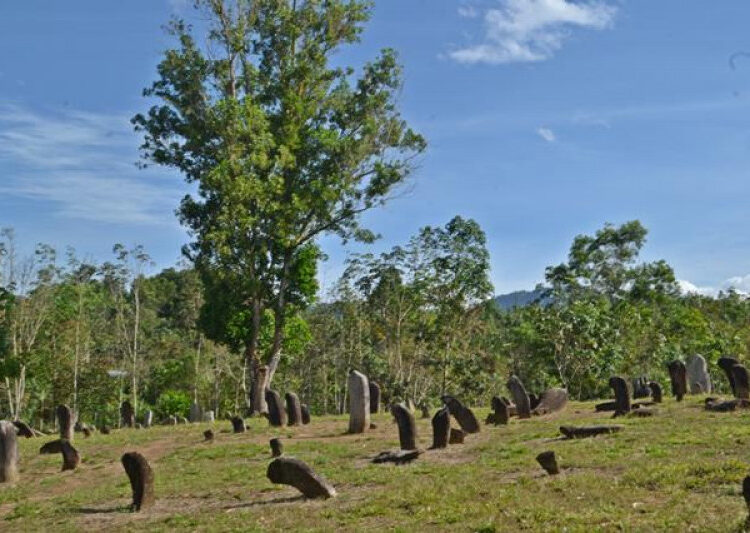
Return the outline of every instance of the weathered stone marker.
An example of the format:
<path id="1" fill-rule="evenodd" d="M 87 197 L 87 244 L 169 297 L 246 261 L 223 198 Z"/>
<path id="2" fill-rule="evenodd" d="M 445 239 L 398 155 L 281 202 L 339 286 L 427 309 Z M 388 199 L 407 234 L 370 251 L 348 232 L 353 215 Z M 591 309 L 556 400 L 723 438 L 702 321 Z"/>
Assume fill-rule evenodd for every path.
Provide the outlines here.
<path id="1" fill-rule="evenodd" d="M 279 393 L 269 388 L 265 393 L 265 399 L 268 410 L 268 419 L 271 426 L 278 427 L 285 426 L 287 422 L 287 415 L 286 410 L 281 400 Z"/>
<path id="2" fill-rule="evenodd" d="M 722 401 L 715 398 L 706 398 L 705 403 L 705 409 L 709 411 L 718 412 L 730 412 L 735 411 L 738 406 L 740 400 L 736 399 Z"/>
<path id="3" fill-rule="evenodd" d="M 40 454 L 49 454 L 60 453 L 62 454 L 63 462 L 62 471 L 73 470 L 80 464 L 80 456 L 77 450 L 72 446 L 68 440 L 64 439 L 59 439 L 48 443 L 47 443 L 40 448 Z"/>
<path id="4" fill-rule="evenodd" d="M 74 434 L 74 428 L 75 422 L 73 414 L 70 408 L 66 405 L 58 405 L 56 409 L 56 413 L 59 429 L 60 438 L 67 440 L 72 442 Z"/>
<path id="5" fill-rule="evenodd" d="M 423 453 L 422 450 L 413 450 L 384 451 L 378 454 L 372 461 L 373 463 L 378 464 L 390 462 L 399 465 L 411 462 L 417 458 Z"/>
<path id="6" fill-rule="evenodd" d="M 241 417 L 235 416 L 231 418 L 231 422 L 233 427 L 233 433 L 242 433 L 246 431 L 246 427 L 244 421 Z"/>
<path id="7" fill-rule="evenodd" d="M 554 451 L 546 451 L 537 455 L 536 458 L 537 461 L 548 474 L 553 475 L 559 474 L 559 469 Z"/>
<path id="8" fill-rule="evenodd" d="M 133 428 L 135 425 L 135 414 L 132 406 L 129 401 L 126 400 L 122 402 L 120 409 L 121 423 L 121 427 L 126 427 Z"/>
<path id="9" fill-rule="evenodd" d="M 712 385 L 706 361 L 701 355 L 696 354 L 687 358 L 686 362 L 686 366 L 688 385 L 689 390 L 691 394 L 710 394 L 712 391 Z"/>
<path id="10" fill-rule="evenodd" d="M 16 428 L 10 421 L 0 421 L 0 483 L 15 483 L 18 479 L 18 453 Z"/>
<path id="11" fill-rule="evenodd" d="M 29 425 L 24 422 L 20 420 L 14 420 L 13 423 L 17 430 L 17 434 L 23 437 L 28 438 L 32 438 L 36 435 L 33 430 Z"/>
<path id="12" fill-rule="evenodd" d="M 283 445 L 282 441 L 278 438 L 274 438 L 270 440 L 271 452 L 273 457 L 280 457 L 283 453 Z"/>
<path id="13" fill-rule="evenodd" d="M 650 394 L 650 390 L 648 386 L 648 381 L 646 377 L 632 378 L 632 384 L 633 398 L 636 399 L 647 398 Z"/>
<path id="14" fill-rule="evenodd" d="M 191 404 L 189 412 L 189 416 L 188 418 L 191 423 L 201 422 L 202 418 L 202 410 L 199 404 L 195 403 Z"/>
<path id="15" fill-rule="evenodd" d="M 132 503 L 130 507 L 132 511 L 138 511 L 152 506 L 155 500 L 153 487 L 154 481 L 154 475 L 152 470 L 146 459 L 140 453 L 134 452 L 125 453 L 121 458 L 121 461 L 130 481 L 132 492 Z"/>
<path id="16" fill-rule="evenodd" d="M 514 375 L 510 377 L 507 383 L 508 390 L 510 392 L 516 407 L 516 411 L 519 418 L 524 419 L 531 417 L 531 409 L 530 400 L 522 381 L 516 376 Z"/>
<path id="17" fill-rule="evenodd" d="M 287 457 L 280 457 L 273 460 L 269 465 L 267 471 L 267 477 L 272 483 L 289 485 L 294 487 L 302 493 L 306 498 L 329 498 L 336 495 L 335 489 L 321 476 L 317 474 L 306 464 L 300 460 Z"/>
<path id="18" fill-rule="evenodd" d="M 476 433 L 480 431 L 480 426 L 478 421 L 472 410 L 463 404 L 453 396 L 445 395 L 441 399 L 448 408 L 450 413 L 458 422 L 462 430 L 466 433 Z"/>
<path id="19" fill-rule="evenodd" d="M 143 422 L 143 427 L 146 428 L 150 428 L 153 424 L 153 411 L 151 410 L 147 410 L 144 415 Z"/>
<path id="20" fill-rule="evenodd" d="M 206 441 L 213 441 L 215 436 L 213 431 L 210 429 L 208 429 L 203 432 L 205 442 Z"/>
<path id="21" fill-rule="evenodd" d="M 568 393 L 567 389 L 561 388 L 550 388 L 543 392 L 536 407 L 533 410 L 533 414 L 538 415 L 550 414 L 564 409 L 568 401 Z"/>
<path id="22" fill-rule="evenodd" d="M 286 408 L 288 419 L 288 425 L 293 426 L 302 425 L 302 414 L 300 401 L 296 393 L 288 392 L 285 394 Z"/>
<path id="23" fill-rule="evenodd" d="M 370 426 L 370 399 L 369 394 L 370 390 L 367 376 L 355 370 L 351 370 L 348 377 L 349 407 L 349 425 L 348 432 L 353 434 L 360 433 L 364 433 Z"/>
<path id="24" fill-rule="evenodd" d="M 615 416 L 620 416 L 628 413 L 631 409 L 630 398 L 627 383 L 622 377 L 614 376 L 609 379 L 609 385 L 612 389 L 615 397 Z"/>
<path id="25" fill-rule="evenodd" d="M 746 400 L 750 399 L 750 381 L 747 370 L 742 364 L 737 364 L 732 367 L 732 374 L 734 378 L 735 388 L 735 392 L 737 399 Z"/>
<path id="26" fill-rule="evenodd" d="M 451 428 L 449 436 L 449 444 L 463 444 L 465 439 L 465 435 L 464 431 L 456 428 Z"/>
<path id="27" fill-rule="evenodd" d="M 443 407 L 437 411 L 431 421 L 433 432 L 433 440 L 432 449 L 447 448 L 450 435 L 450 413 L 447 407 Z"/>
<path id="28" fill-rule="evenodd" d="M 368 384 L 369 388 L 370 414 L 375 414 L 379 413 L 381 400 L 381 389 L 378 383 L 374 381 L 370 380 Z"/>
<path id="29" fill-rule="evenodd" d="M 391 406 L 391 412 L 395 418 L 398 426 L 400 446 L 401 450 L 412 450 L 417 448 L 416 439 L 416 424 L 414 414 L 402 403 Z"/>
<path id="30" fill-rule="evenodd" d="M 307 404 L 302 404 L 301 407 L 301 416 L 302 424 L 305 425 L 309 424 L 311 420 L 311 417 L 309 407 Z"/>
<path id="31" fill-rule="evenodd" d="M 672 392 L 678 402 L 682 400 L 687 391 L 687 374 L 685 364 L 679 360 L 670 361 L 667 366 L 670 377 Z"/>
<path id="32" fill-rule="evenodd" d="M 491 406 L 494 414 L 493 419 L 493 423 L 496 425 L 504 425 L 508 424 L 509 418 L 508 406 L 504 400 L 500 397 L 494 396 L 491 401 Z"/>
<path id="33" fill-rule="evenodd" d="M 718 365 L 724 372 L 729 382 L 732 393 L 736 398 L 736 390 L 734 378 L 732 371 L 732 367 L 740 362 L 734 358 L 725 356 L 718 359 Z"/>
<path id="34" fill-rule="evenodd" d="M 567 426 L 561 426 L 560 431 L 567 439 L 592 437 L 604 434 L 609 434 L 619 432 L 622 428 L 622 426 L 585 426 L 581 427 Z"/>
<path id="35" fill-rule="evenodd" d="M 215 420 L 215 414 L 213 410 L 209 410 L 203 413 L 203 420 L 204 422 L 213 423 Z"/>
<path id="36" fill-rule="evenodd" d="M 654 381 L 649 382 L 649 387 L 651 391 L 651 395 L 653 403 L 662 403 L 662 391 L 661 387 L 659 383 Z"/>

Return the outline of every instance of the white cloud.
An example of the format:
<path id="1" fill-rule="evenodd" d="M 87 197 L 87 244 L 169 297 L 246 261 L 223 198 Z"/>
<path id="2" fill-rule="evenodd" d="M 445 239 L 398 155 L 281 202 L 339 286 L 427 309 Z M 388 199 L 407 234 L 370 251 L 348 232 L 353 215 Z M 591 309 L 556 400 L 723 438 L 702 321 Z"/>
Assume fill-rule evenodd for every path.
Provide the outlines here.
<path id="1" fill-rule="evenodd" d="M 750 274 L 742 276 L 736 276 L 728 279 L 724 284 L 724 288 L 733 288 L 739 292 L 750 293 Z"/>
<path id="2" fill-rule="evenodd" d="M 696 294 L 716 297 L 721 291 L 726 292 L 731 289 L 743 294 L 750 294 L 750 274 L 742 276 L 736 276 L 729 278 L 722 282 L 717 287 L 705 286 L 698 286 L 686 280 L 677 280 L 681 290 L 684 294 Z"/>
<path id="3" fill-rule="evenodd" d="M 479 15 L 479 11 L 473 6 L 469 5 L 463 5 L 458 7 L 458 14 L 463 17 L 468 18 L 475 18 Z"/>
<path id="4" fill-rule="evenodd" d="M 706 296 L 716 296 L 718 293 L 718 289 L 711 287 L 699 287 L 692 283 L 686 280 L 678 280 L 677 282 L 682 293 L 685 294 L 696 294 Z"/>
<path id="5" fill-rule="evenodd" d="M 183 192 L 177 179 L 167 181 L 163 172 L 143 171 L 136 168 L 138 139 L 133 132 L 126 115 L 101 114 L 72 110 L 50 113 L 35 112 L 23 107 L 5 104 L 0 106 L 0 166 L 3 175 L 0 187 L 0 194 L 50 203 L 54 213 L 61 217 L 108 223 L 162 225 L 175 223 L 173 212 Z"/>
<path id="6" fill-rule="evenodd" d="M 603 0 L 592 0 L 585 2 L 574 2 L 570 0 L 497 0 L 497 7 L 486 9 L 483 16 L 484 30 L 482 41 L 478 44 L 453 51 L 448 55 L 458 62 L 471 64 L 476 63 L 501 64 L 515 62 L 534 62 L 548 59 L 561 48 L 572 28 L 576 27 L 602 30 L 612 25 L 617 8 Z M 461 7 L 459 11 L 470 12 L 467 7 Z"/>
<path id="7" fill-rule="evenodd" d="M 551 129 L 545 127 L 541 127 L 536 130 L 536 132 L 541 138 L 547 142 L 551 143 L 556 142 L 557 138 L 555 134 Z"/>

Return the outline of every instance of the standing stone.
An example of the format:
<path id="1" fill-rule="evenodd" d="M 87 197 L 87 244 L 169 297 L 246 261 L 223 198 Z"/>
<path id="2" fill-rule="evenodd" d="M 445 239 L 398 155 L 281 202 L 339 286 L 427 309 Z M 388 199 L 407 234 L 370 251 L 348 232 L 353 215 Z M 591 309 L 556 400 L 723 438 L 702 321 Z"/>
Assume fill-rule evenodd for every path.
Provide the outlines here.
<path id="1" fill-rule="evenodd" d="M 496 425 L 504 425 L 508 424 L 509 418 L 508 405 L 500 398 L 496 396 L 492 398 L 491 403 L 492 410 L 494 411 L 493 415 L 493 423 Z"/>
<path id="2" fill-rule="evenodd" d="M 302 417 L 300 400 L 296 394 L 292 392 L 287 392 L 285 395 L 286 405 L 286 409 L 288 417 L 288 426 L 296 426 L 302 424 Z"/>
<path id="3" fill-rule="evenodd" d="M 649 382 L 649 387 L 651 391 L 651 396 L 654 403 L 662 403 L 662 391 L 661 387 L 659 383 L 654 381 Z"/>
<path id="4" fill-rule="evenodd" d="M 735 383 L 736 397 L 742 400 L 746 400 L 750 399 L 750 386 L 747 369 L 742 364 L 737 364 L 732 367 L 732 371 Z"/>
<path id="5" fill-rule="evenodd" d="M 568 393 L 567 389 L 561 388 L 550 388 L 543 392 L 537 405 L 532 412 L 536 415 L 541 415 L 553 413 L 564 409 L 568 400 Z"/>
<path id="6" fill-rule="evenodd" d="M 120 409 L 121 421 L 121 427 L 128 427 L 133 428 L 135 425 L 135 420 L 134 411 L 129 401 L 126 400 L 122 402 Z"/>
<path id="7" fill-rule="evenodd" d="M 725 356 L 718 359 L 718 366 L 723 370 L 729 382 L 732 393 L 737 398 L 737 393 L 735 384 L 734 377 L 732 370 L 733 366 L 740 363 L 737 359 L 730 357 Z"/>
<path id="8" fill-rule="evenodd" d="M 12 483 L 18 481 L 18 452 L 16 430 L 15 425 L 8 421 L 0 421 L 0 483 Z"/>
<path id="9" fill-rule="evenodd" d="M 529 397 L 530 407 L 531 411 L 534 411 L 539 404 L 541 400 L 541 397 L 536 395 L 532 393 L 529 393 Z"/>
<path id="10" fill-rule="evenodd" d="M 311 420 L 311 417 L 309 408 L 307 404 L 302 404 L 301 407 L 301 414 L 302 424 L 305 425 L 309 424 Z"/>
<path id="11" fill-rule="evenodd" d="M 270 440 L 270 445 L 273 457 L 280 457 L 283 453 L 283 445 L 282 441 L 278 438 L 274 438 Z"/>
<path id="12" fill-rule="evenodd" d="M 257 371 L 257 378 L 252 387 L 253 406 L 258 410 L 255 414 L 268 414 L 268 408 L 265 395 L 267 379 L 268 379 L 268 366 L 260 366 Z"/>
<path id="13" fill-rule="evenodd" d="M 648 386 L 648 381 L 646 377 L 632 378 L 633 396 L 634 399 L 638 399 L 645 398 L 649 396 L 651 391 Z"/>
<path id="14" fill-rule="evenodd" d="M 374 381 L 369 381 L 369 390 L 370 412 L 371 414 L 375 414 L 379 413 L 381 398 L 381 391 L 380 387 L 378 383 Z"/>
<path id="15" fill-rule="evenodd" d="M 203 415 L 203 421 L 206 422 L 213 423 L 215 420 L 215 415 L 213 410 L 207 410 Z"/>
<path id="16" fill-rule="evenodd" d="M 60 438 L 65 440 L 72 441 L 74 433 L 74 425 L 75 421 L 71 409 L 66 405 L 57 405 L 56 412 L 60 434 Z"/>
<path id="17" fill-rule="evenodd" d="M 615 416 L 623 415 L 629 412 L 631 408 L 630 403 L 630 398 L 627 383 L 622 377 L 614 376 L 609 379 L 609 385 L 613 390 L 615 398 Z"/>
<path id="18" fill-rule="evenodd" d="M 131 506 L 131 511 L 139 511 L 153 505 L 155 499 L 153 487 L 154 479 L 153 472 L 147 461 L 140 453 L 134 452 L 129 452 L 122 456 L 121 461 L 130 481 L 133 500 Z"/>
<path id="19" fill-rule="evenodd" d="M 145 413 L 143 421 L 143 427 L 146 428 L 150 428 L 153 424 L 153 411 L 148 409 Z"/>
<path id="20" fill-rule="evenodd" d="M 196 423 L 202 421 L 202 410 L 199 404 L 195 403 L 191 404 L 189 412 L 189 421 L 192 423 Z"/>
<path id="21" fill-rule="evenodd" d="M 667 364 L 670 377 L 672 392 L 678 402 L 682 400 L 687 391 L 687 374 L 685 364 L 679 360 L 675 360 Z"/>
<path id="22" fill-rule="evenodd" d="M 554 475 L 559 474 L 559 469 L 554 451 L 548 451 L 540 453 L 538 456 L 537 454 L 536 460 L 549 475 Z"/>
<path id="23" fill-rule="evenodd" d="M 430 418 L 430 414 L 429 407 L 426 403 L 422 403 L 419 408 L 420 408 L 421 414 L 421 418 L 424 419 Z"/>
<path id="24" fill-rule="evenodd" d="M 413 450 L 417 448 L 416 441 L 416 424 L 414 414 L 402 403 L 391 406 L 391 412 L 395 418 L 398 426 L 400 446 L 401 450 Z"/>
<path id="25" fill-rule="evenodd" d="M 60 453 L 62 454 L 63 462 L 62 471 L 73 470 L 80 464 L 80 456 L 76 449 L 72 446 L 68 440 L 64 439 L 59 439 L 48 443 L 47 443 L 40 448 L 40 454 L 49 454 Z"/>
<path id="26" fill-rule="evenodd" d="M 355 370 L 351 370 L 348 377 L 349 407 L 349 412 L 350 416 L 348 432 L 353 434 L 365 432 L 370 426 L 370 402 L 368 377 Z"/>
<path id="27" fill-rule="evenodd" d="M 290 485 L 296 488 L 307 498 L 328 498 L 336 495 L 335 489 L 321 476 L 317 474 L 306 464 L 300 460 L 287 457 L 280 457 L 273 460 L 269 465 L 267 471 L 267 477 L 273 483 Z"/>
<path id="28" fill-rule="evenodd" d="M 471 409 L 463 405 L 460 401 L 453 397 L 448 395 L 444 395 L 442 400 L 448 408 L 451 415 L 455 417 L 464 433 L 476 433 L 480 431 L 480 426 L 476 417 Z"/>
<path id="29" fill-rule="evenodd" d="M 433 439 L 432 449 L 438 449 L 447 447 L 450 435 L 450 413 L 448 407 L 443 407 L 437 411 L 432 419 Z"/>
<path id="30" fill-rule="evenodd" d="M 686 362 L 687 377 L 689 390 L 691 394 L 710 394 L 712 391 L 712 385 L 706 361 L 701 355 L 696 354 L 689 357 Z"/>
<path id="31" fill-rule="evenodd" d="M 215 436 L 214 433 L 211 429 L 206 429 L 203 433 L 205 441 L 213 441 Z"/>
<path id="32" fill-rule="evenodd" d="M 510 392 L 516 407 L 516 411 L 519 418 L 524 419 L 531 417 L 531 412 L 530 399 L 522 382 L 517 376 L 513 375 L 507 382 L 507 386 Z"/>
<path id="33" fill-rule="evenodd" d="M 276 427 L 281 427 L 286 425 L 287 421 L 287 414 L 278 392 L 269 388 L 270 389 L 266 389 L 265 399 L 268 409 L 268 417 L 270 425 Z"/>
<path id="34" fill-rule="evenodd" d="M 241 417 L 236 416 L 231 418 L 231 422 L 233 427 L 233 433 L 241 433 L 245 432 L 246 428 L 244 421 Z"/>
<path id="35" fill-rule="evenodd" d="M 23 437 L 28 438 L 33 438 L 35 435 L 34 430 L 26 423 L 20 420 L 14 420 L 13 423 L 17 430 L 17 434 Z"/>

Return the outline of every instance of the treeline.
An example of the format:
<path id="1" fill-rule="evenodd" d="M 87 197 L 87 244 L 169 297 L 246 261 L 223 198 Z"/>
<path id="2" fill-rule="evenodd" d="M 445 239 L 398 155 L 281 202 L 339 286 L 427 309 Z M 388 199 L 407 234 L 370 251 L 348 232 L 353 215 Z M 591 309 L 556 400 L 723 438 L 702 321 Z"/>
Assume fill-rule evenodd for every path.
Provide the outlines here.
<path id="1" fill-rule="evenodd" d="M 271 386 L 282 391 L 293 390 L 317 413 L 342 413 L 346 404 L 346 377 L 350 368 L 360 369 L 381 384 L 385 401 L 406 400 L 435 407 L 441 394 L 452 393 L 471 403 L 484 403 L 501 389 L 509 374 L 518 374 L 533 391 L 556 385 L 566 387 L 574 398 L 584 399 L 604 396 L 609 375 L 646 376 L 666 381 L 665 362 L 697 353 L 712 363 L 725 354 L 744 359 L 750 346 L 750 300 L 732 290 L 715 298 L 681 294 L 671 268 L 664 262 L 638 263 L 638 256 L 647 232 L 637 221 L 575 238 L 567 263 L 548 268 L 540 302 L 504 312 L 493 303 L 485 236 L 477 222 L 456 217 L 443 227 L 427 227 L 403 245 L 383 253 L 351 256 L 342 276 L 324 299 L 286 317 L 281 361 Z M 51 421 L 55 405 L 68 402 L 84 421 L 116 423 L 119 403 L 128 398 L 139 412 L 152 408 L 159 419 L 175 414 L 185 416 L 193 400 L 222 415 L 244 412 L 247 408 L 246 359 L 240 347 L 210 339 L 221 339 L 200 277 L 192 267 L 170 268 L 150 276 L 150 256 L 140 247 L 115 246 L 112 260 L 100 264 L 80 259 L 71 249 L 62 254 L 41 244 L 31 257 L 19 257 L 12 230 L 4 230 L 0 242 L 0 379 L 3 417 L 32 419 L 36 425 Z M 273 342 L 273 317 L 268 318 L 259 338 L 261 348 Z"/>

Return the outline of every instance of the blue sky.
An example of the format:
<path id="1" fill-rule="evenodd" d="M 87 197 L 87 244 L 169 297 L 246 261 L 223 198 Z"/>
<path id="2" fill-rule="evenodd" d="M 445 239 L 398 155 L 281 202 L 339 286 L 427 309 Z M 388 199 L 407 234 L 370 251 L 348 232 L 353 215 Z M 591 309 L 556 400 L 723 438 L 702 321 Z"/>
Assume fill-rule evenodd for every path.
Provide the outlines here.
<path id="1" fill-rule="evenodd" d="M 387 45 L 397 49 L 405 68 L 405 86 L 400 99 L 404 115 L 431 143 L 410 186 L 396 201 L 365 216 L 366 224 L 384 237 L 371 248 L 378 251 L 405 241 L 423 225 L 443 224 L 456 214 L 476 218 L 488 235 L 496 293 L 532 287 L 542 279 L 545 266 L 563 261 L 574 235 L 596 231 L 604 223 L 640 219 L 650 230 L 645 259 L 665 258 L 683 281 L 708 292 L 731 285 L 750 291 L 750 234 L 748 230 L 750 183 L 750 57 L 740 53 L 750 49 L 748 1 L 621 0 L 379 0 L 361 46 L 340 53 L 337 62 L 359 64 Z M 171 44 L 159 28 L 174 13 L 190 15 L 186 0 L 131 0 L 127 2 L 23 0 L 0 5 L 0 221 L 0 226 L 14 226 L 19 241 L 28 249 L 36 242 L 75 247 L 79 254 L 100 260 L 111 258 L 112 243 L 144 244 L 160 268 L 176 264 L 187 235 L 174 218 L 174 209 L 187 190 L 179 176 L 160 169 L 136 169 L 138 139 L 127 122 L 131 115 L 148 107 L 140 92 L 154 78 L 161 51 Z M 330 258 L 321 268 L 321 280 L 328 285 L 338 276 L 346 251 L 362 250 L 327 237 L 322 243 Z"/>

